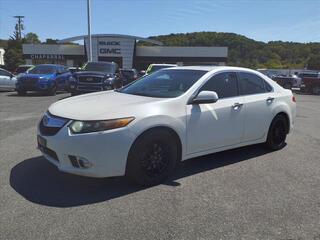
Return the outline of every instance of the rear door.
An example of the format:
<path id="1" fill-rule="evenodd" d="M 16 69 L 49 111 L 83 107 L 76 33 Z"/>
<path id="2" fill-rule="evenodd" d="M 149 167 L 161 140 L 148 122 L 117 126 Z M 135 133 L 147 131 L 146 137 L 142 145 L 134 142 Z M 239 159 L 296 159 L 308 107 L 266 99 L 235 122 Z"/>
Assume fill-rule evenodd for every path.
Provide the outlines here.
<path id="1" fill-rule="evenodd" d="M 199 91 L 215 91 L 218 95 L 219 99 L 217 102 L 209 104 L 197 104 L 187 105 L 187 148 L 188 154 L 239 144 L 242 139 L 244 128 L 245 113 L 243 107 L 243 97 L 239 95 L 237 77 L 234 72 L 224 72 L 216 74 L 212 77 L 201 87 Z"/>
<path id="2" fill-rule="evenodd" d="M 238 72 L 237 75 L 238 75 L 240 95 L 244 97 L 243 98 L 246 114 L 245 119 L 245 129 L 243 139 L 244 142 L 254 141 L 265 137 L 268 132 L 269 126 L 273 118 L 272 109 L 274 101 L 276 101 L 274 92 L 271 86 L 261 77 L 256 74 L 249 72 Z"/>

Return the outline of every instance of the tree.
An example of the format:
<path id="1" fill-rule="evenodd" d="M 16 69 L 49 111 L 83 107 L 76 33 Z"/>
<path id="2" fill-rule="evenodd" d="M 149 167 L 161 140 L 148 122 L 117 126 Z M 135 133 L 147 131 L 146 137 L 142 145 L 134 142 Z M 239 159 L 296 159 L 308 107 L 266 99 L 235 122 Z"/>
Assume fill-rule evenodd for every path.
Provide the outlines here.
<path id="1" fill-rule="evenodd" d="M 21 40 L 17 40 L 12 37 L 8 40 L 6 49 L 5 50 L 4 58 L 5 62 L 5 66 L 9 71 L 13 71 L 14 70 L 20 65 L 24 63 L 22 49 L 22 44 Z"/>
<path id="2" fill-rule="evenodd" d="M 307 66 L 308 64 L 308 69 L 313 70 L 320 70 L 320 55 L 312 55 L 308 61 Z"/>
<path id="3" fill-rule="evenodd" d="M 24 42 L 32 44 L 37 44 L 41 43 L 37 34 L 31 32 L 29 33 L 28 33 L 25 35 Z"/>
<path id="4" fill-rule="evenodd" d="M 45 39 L 47 40 L 43 43 L 46 44 L 58 44 L 58 39 L 54 39 L 48 38 L 50 39 Z"/>

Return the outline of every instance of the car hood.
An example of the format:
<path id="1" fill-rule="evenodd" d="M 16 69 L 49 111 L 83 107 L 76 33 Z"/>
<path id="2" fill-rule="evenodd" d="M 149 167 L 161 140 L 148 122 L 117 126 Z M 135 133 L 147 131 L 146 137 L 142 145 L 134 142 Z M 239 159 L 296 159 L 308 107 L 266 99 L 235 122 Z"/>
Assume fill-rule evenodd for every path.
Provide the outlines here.
<path id="1" fill-rule="evenodd" d="M 19 78 L 22 79 L 26 79 L 31 78 L 33 79 L 37 78 L 38 79 L 43 78 L 47 78 L 45 79 L 51 78 L 55 76 L 55 74 L 31 74 L 27 73 L 29 74 L 23 74 L 19 75 Z"/>
<path id="2" fill-rule="evenodd" d="M 53 115 L 65 118 L 76 120 L 102 120 L 120 118 L 124 117 L 135 116 L 145 110 L 146 104 L 154 104 L 157 102 L 165 100 L 160 98 L 155 98 L 133 95 L 121 93 L 110 90 L 112 91 L 107 91 L 88 94 L 68 98 L 57 102 L 51 105 L 48 110 Z"/>
<path id="3" fill-rule="evenodd" d="M 101 76 L 103 77 L 108 76 L 113 74 L 111 73 L 104 72 L 90 71 L 79 71 L 81 72 L 76 72 L 72 75 L 77 76 Z"/>

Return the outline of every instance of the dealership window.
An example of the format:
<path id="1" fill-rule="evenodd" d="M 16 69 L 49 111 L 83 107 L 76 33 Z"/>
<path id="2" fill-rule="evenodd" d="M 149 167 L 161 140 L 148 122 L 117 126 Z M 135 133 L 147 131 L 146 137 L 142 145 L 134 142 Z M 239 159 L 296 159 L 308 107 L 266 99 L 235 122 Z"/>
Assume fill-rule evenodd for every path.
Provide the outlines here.
<path id="1" fill-rule="evenodd" d="M 219 73 L 215 75 L 204 84 L 200 90 L 201 91 L 215 91 L 220 99 L 222 98 L 233 97 L 238 95 L 238 91 L 237 80 L 236 74 L 231 72 L 225 72 L 223 73 Z"/>

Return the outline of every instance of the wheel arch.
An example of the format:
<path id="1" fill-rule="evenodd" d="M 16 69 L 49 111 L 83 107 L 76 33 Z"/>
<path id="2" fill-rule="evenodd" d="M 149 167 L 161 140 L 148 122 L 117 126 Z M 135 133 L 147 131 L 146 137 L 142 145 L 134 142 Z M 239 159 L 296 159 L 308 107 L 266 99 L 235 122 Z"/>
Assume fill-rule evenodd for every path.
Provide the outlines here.
<path id="1" fill-rule="evenodd" d="M 131 145 L 128 153 L 126 165 L 126 174 L 127 172 L 129 155 L 133 147 L 138 140 L 146 134 L 151 132 L 153 131 L 160 130 L 169 132 L 175 140 L 176 144 L 177 142 L 179 160 L 181 161 L 182 157 L 182 151 L 183 151 L 182 147 L 182 143 L 179 135 L 173 128 L 166 126 L 155 126 L 144 130 L 143 132 L 138 135 Z"/>
<path id="2" fill-rule="evenodd" d="M 269 129 L 274 119 L 278 116 L 283 116 L 286 120 L 286 126 L 287 130 L 286 128 L 287 135 L 289 133 L 290 129 L 290 119 L 288 113 L 284 111 L 281 111 L 277 113 L 273 118 L 271 123 L 269 127 Z"/>

